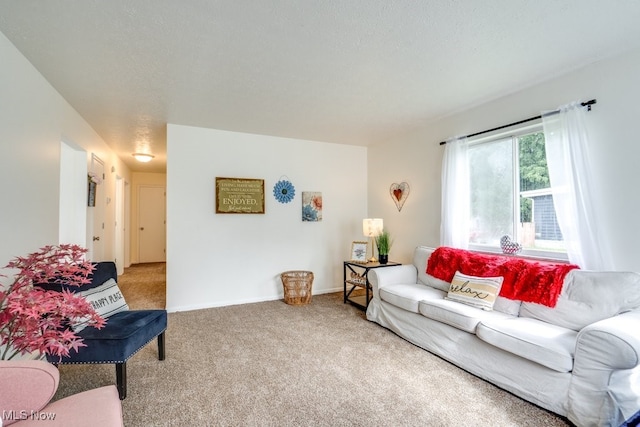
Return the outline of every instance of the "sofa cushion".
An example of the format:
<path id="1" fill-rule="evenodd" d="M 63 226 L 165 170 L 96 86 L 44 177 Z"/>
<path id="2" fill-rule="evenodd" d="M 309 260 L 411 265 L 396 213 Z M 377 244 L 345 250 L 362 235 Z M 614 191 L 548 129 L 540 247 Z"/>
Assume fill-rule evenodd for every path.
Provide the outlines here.
<path id="1" fill-rule="evenodd" d="M 520 314 L 521 317 L 533 318 L 577 331 L 590 324 L 636 308 L 640 307 L 640 274 L 632 272 L 604 272 L 573 270 L 566 276 L 562 292 L 555 307 L 551 308 L 533 303 L 522 303 Z"/>
<path id="2" fill-rule="evenodd" d="M 435 277 L 426 273 L 428 259 L 435 249 L 427 246 L 418 246 L 414 252 L 413 263 L 417 270 L 418 274 L 418 279 L 420 283 L 424 284 L 443 291 L 448 292 L 450 285 L 450 283 Z"/>
<path id="3" fill-rule="evenodd" d="M 122 405 L 118 395 L 118 391 L 114 385 L 110 385 L 84 391 L 79 393 L 56 401 L 48 405 L 45 409 L 46 412 L 56 414 L 55 421 L 55 425 L 67 427 L 83 427 L 89 425 L 93 427 L 108 426 L 123 426 L 123 416 Z M 45 426 L 52 425 L 48 423 L 40 421 L 32 421 L 33 424 L 29 423 L 24 425 Z"/>
<path id="4" fill-rule="evenodd" d="M 90 326 L 78 334 L 84 341 L 85 347 L 80 347 L 78 352 L 71 352 L 69 356 L 61 359 L 57 356 L 47 355 L 49 362 L 66 364 L 71 363 L 124 363 L 133 355 L 167 328 L 167 310 L 155 310 L 140 310 L 122 311 L 110 317 L 104 328 L 99 330 Z"/>
<path id="5" fill-rule="evenodd" d="M 437 278 L 426 273 L 422 273 L 422 277 L 421 281 L 426 285 L 443 291 L 448 292 L 450 287 L 450 283 Z"/>
<path id="6" fill-rule="evenodd" d="M 68 290 L 74 293 L 88 290 L 104 284 L 110 278 L 117 280 L 117 271 L 115 263 L 111 261 L 105 261 L 101 262 L 93 263 L 94 269 L 89 277 L 91 282 L 79 286 L 71 285 L 67 283 L 60 283 L 57 281 L 52 281 L 48 283 L 39 283 L 36 285 L 47 290 L 51 290 L 59 292 L 63 290 Z"/>
<path id="7" fill-rule="evenodd" d="M 385 301 L 395 306 L 414 313 L 418 313 L 418 306 L 421 300 L 441 300 L 445 297 L 445 292 L 420 284 L 398 284 L 386 286 L 380 289 L 380 296 L 381 300 Z"/>
<path id="8" fill-rule="evenodd" d="M 506 351 L 537 363 L 559 372 L 570 372 L 573 368 L 573 357 L 576 344 L 577 332 L 570 329 L 550 324 L 530 318 L 511 318 L 498 320 L 488 319 L 484 320 L 476 327 L 476 335 L 482 340 Z"/>
<path id="9" fill-rule="evenodd" d="M 483 310 L 478 308 L 445 299 L 439 300 L 424 300 L 419 303 L 419 313 L 426 317 L 449 325 L 469 333 L 475 333 L 477 325 L 483 320 L 490 319 L 494 319 L 498 320 L 512 317 L 500 312 Z"/>
<path id="10" fill-rule="evenodd" d="M 464 274 L 458 271 L 453 278 L 446 298 L 453 301 L 490 311 L 493 307 L 503 281 L 503 277 L 478 277 Z"/>
<path id="11" fill-rule="evenodd" d="M 522 302 L 518 300 L 512 300 L 504 297 L 498 296 L 493 307 L 493 311 L 498 311 L 514 316 L 519 316 L 519 314 Z"/>

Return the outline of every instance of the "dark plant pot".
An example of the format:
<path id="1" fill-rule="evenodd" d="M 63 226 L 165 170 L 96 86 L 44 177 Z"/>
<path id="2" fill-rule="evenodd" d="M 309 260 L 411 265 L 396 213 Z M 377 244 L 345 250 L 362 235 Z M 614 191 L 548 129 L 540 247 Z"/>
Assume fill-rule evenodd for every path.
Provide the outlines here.
<path id="1" fill-rule="evenodd" d="M 378 260 L 380 264 L 387 264 L 388 262 L 388 253 L 387 255 L 383 255 L 379 254 Z"/>

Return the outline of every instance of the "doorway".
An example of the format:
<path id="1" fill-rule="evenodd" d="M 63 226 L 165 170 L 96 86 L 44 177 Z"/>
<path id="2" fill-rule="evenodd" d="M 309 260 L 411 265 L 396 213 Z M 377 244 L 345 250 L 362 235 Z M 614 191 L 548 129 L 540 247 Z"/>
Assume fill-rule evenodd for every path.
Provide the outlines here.
<path id="1" fill-rule="evenodd" d="M 138 259 L 140 263 L 166 262 L 166 193 L 164 187 L 154 186 L 140 186 L 138 194 Z"/>

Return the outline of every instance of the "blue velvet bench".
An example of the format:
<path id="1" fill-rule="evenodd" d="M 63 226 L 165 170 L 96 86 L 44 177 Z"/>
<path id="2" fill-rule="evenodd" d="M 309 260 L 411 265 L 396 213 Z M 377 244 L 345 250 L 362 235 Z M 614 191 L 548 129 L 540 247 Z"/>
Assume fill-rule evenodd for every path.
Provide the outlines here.
<path id="1" fill-rule="evenodd" d="M 158 360 L 165 360 L 165 333 L 167 326 L 167 310 L 156 309 L 154 310 L 131 310 L 119 312 L 108 317 L 105 327 L 99 329 L 88 327 L 79 332 L 78 336 L 82 338 L 87 347 L 81 347 L 78 352 L 72 351 L 69 357 L 63 357 L 61 361 L 57 356 L 48 356 L 48 362 L 55 364 L 115 364 L 117 389 L 121 400 L 125 399 L 127 394 L 126 363 L 135 354 L 157 337 L 158 349 Z M 111 262 L 101 262 L 96 264 L 91 283 L 78 287 L 49 284 L 39 285 L 45 288 L 55 290 L 68 289 L 73 292 L 79 292 L 99 286 L 112 277 L 117 282 L 117 273 L 115 263 Z"/>

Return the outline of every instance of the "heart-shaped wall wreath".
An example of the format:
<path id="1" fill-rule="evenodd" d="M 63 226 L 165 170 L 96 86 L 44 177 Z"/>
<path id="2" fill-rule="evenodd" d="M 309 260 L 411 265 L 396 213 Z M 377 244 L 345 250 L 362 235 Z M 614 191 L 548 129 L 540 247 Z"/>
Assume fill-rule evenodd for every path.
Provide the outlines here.
<path id="1" fill-rule="evenodd" d="M 410 192 L 410 188 L 408 182 L 402 182 L 400 183 L 395 183 L 391 184 L 390 189 L 390 195 L 394 202 L 398 210 L 400 212 Z"/>

